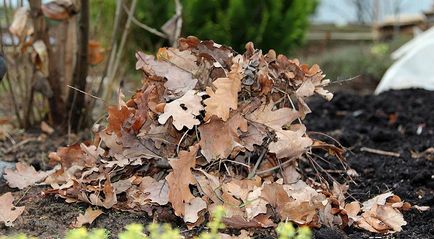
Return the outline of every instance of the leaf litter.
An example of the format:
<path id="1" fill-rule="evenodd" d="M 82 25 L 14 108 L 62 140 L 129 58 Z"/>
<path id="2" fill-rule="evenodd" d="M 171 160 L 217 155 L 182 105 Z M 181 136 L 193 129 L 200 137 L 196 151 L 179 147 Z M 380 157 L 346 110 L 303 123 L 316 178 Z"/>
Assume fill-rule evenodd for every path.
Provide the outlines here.
<path id="1" fill-rule="evenodd" d="M 132 211 L 142 211 L 152 215 L 153 208 L 168 205 L 190 228 L 201 225 L 205 220 L 206 214 L 220 204 L 227 210 L 224 222 L 228 227 L 241 229 L 274 227 L 278 221 L 291 221 L 301 225 L 339 227 L 356 226 L 376 233 L 393 233 L 401 230 L 406 223 L 400 211 L 412 207 L 392 193 L 383 194 L 363 203 L 345 201 L 348 186 L 333 182 L 333 186 L 323 179 L 319 182 L 297 173 L 298 160 L 316 159 L 311 152 L 312 148 L 323 149 L 345 165 L 342 148 L 308 137 L 303 120 L 310 110 L 304 99 L 317 94 L 330 101 L 333 95 L 324 88 L 329 82 L 318 65 L 308 66 L 271 50 L 265 54 L 251 43 L 246 44 L 246 52 L 240 55 L 228 47 L 209 41 L 202 41 L 194 37 L 179 39 L 178 48 L 161 48 L 155 57 L 138 51 L 136 69 L 143 71 L 143 86 L 126 102 L 119 96 L 119 105 L 109 107 L 106 127 L 96 132 L 94 141 L 59 148 L 56 152 L 50 153 L 49 158 L 61 166 L 44 181 L 53 187 L 43 192 L 65 198 L 67 202 L 85 202 L 95 206 Z M 78 224 L 91 223 L 99 212 L 89 211 L 79 216 Z M 8 179 L 8 183 L 13 185 L 13 179 Z"/>

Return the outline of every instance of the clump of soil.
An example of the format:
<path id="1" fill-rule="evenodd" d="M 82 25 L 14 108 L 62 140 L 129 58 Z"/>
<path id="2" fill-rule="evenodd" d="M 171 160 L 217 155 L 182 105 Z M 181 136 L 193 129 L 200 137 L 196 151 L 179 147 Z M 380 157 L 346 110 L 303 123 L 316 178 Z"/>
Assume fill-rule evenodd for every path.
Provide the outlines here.
<path id="1" fill-rule="evenodd" d="M 411 151 L 420 152 L 434 146 L 434 92 L 419 90 L 404 90 L 387 92 L 378 96 L 360 96 L 342 93 L 337 93 L 331 102 L 326 103 L 322 100 L 313 99 L 309 104 L 313 113 L 306 117 L 307 128 L 313 131 L 322 132 L 330 135 L 350 149 L 347 154 L 348 163 L 360 176 L 354 178 L 354 182 L 350 186 L 350 196 L 363 202 L 377 194 L 392 191 L 404 200 L 416 205 L 434 205 L 434 162 L 424 158 L 415 159 L 411 157 Z M 21 232 L 44 238 L 56 238 L 68 229 L 79 213 L 83 213 L 87 206 L 82 204 L 67 204 L 63 200 L 52 196 L 46 197 L 40 195 L 41 189 L 33 187 L 29 190 L 17 191 L 11 190 L 4 182 L 0 180 L 0 194 L 9 191 L 14 191 L 15 198 L 21 198 L 17 206 L 26 205 L 26 212 L 14 223 L 15 227 L 9 228 L 0 225 L 0 235 Z M 111 231 L 112 235 L 116 235 L 125 225 L 134 222 L 146 224 L 153 220 L 164 222 L 170 222 L 175 225 L 182 225 L 181 230 L 185 229 L 180 220 L 175 218 L 169 210 L 159 210 L 154 219 L 149 217 L 144 213 L 138 214 L 108 210 L 93 223 L 92 227 L 104 227 Z M 394 238 L 434 238 L 434 209 L 432 208 L 422 213 L 414 209 L 403 213 L 408 224 L 402 231 L 393 235 Z M 327 228 L 323 228 L 315 231 L 315 238 L 371 238 L 378 235 L 352 228 L 348 228 L 344 231 Z M 401 157 L 392 157 L 361 151 L 361 147 L 366 147 L 399 153 Z M 274 238 L 264 230 L 257 233 L 259 238 Z M 339 177 L 338 173 L 329 172 L 333 176 Z"/>

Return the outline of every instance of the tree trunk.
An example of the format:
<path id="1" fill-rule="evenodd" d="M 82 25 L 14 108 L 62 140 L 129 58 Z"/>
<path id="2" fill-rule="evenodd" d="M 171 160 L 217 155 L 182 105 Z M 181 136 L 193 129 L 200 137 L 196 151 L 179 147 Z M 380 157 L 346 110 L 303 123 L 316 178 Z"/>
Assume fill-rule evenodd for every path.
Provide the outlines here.
<path id="1" fill-rule="evenodd" d="M 33 42 L 38 40 L 42 40 L 46 46 L 49 60 L 49 72 L 48 81 L 52 90 L 53 94 L 48 100 L 49 102 L 51 123 L 55 126 L 60 126 L 63 122 L 65 113 L 64 102 L 62 98 L 62 88 L 59 79 L 59 73 L 56 64 L 56 55 L 51 46 L 49 42 L 49 37 L 48 30 L 41 8 L 41 0 L 29 0 L 30 10 L 30 14 L 33 21 L 34 27 L 34 35 Z M 62 43 L 57 42 L 58 45 Z"/>
<path id="2" fill-rule="evenodd" d="M 85 91 L 86 89 L 86 80 L 88 73 L 88 52 L 89 30 L 89 0 L 81 0 L 81 9 L 79 19 L 79 26 L 78 47 L 76 61 L 72 82 L 72 86 L 80 90 Z M 67 125 L 70 130 L 76 131 L 85 126 L 83 120 L 85 118 L 84 114 L 85 110 L 85 95 L 70 88 L 68 96 L 68 103 L 67 107 L 68 111 L 68 116 Z"/>

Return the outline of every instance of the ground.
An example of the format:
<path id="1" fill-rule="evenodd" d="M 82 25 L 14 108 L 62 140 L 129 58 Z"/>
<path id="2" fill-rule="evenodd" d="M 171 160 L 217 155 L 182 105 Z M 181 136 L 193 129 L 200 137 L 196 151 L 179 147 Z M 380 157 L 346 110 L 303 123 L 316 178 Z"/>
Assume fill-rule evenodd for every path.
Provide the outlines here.
<path id="1" fill-rule="evenodd" d="M 414 205 L 434 205 L 434 161 L 423 157 L 417 159 L 411 156 L 411 152 L 422 152 L 430 147 L 434 147 L 434 92 L 419 90 L 389 91 L 378 96 L 367 95 L 363 96 L 341 93 L 337 93 L 334 99 L 327 103 L 320 99 L 313 99 L 310 103 L 313 113 L 307 116 L 306 121 L 308 130 L 326 133 L 338 140 L 348 149 L 346 155 L 349 165 L 359 174 L 350 185 L 349 193 L 351 198 L 363 201 L 381 193 L 392 191 L 403 199 Z M 15 198 L 20 198 L 18 206 L 26 205 L 26 211 L 15 223 L 14 228 L 8 228 L 0 224 L 0 235 L 23 232 L 42 238 L 57 238 L 62 235 L 80 213 L 83 213 L 87 206 L 83 204 L 67 204 L 60 198 L 41 195 L 41 186 L 20 191 L 10 189 L 4 182 L 0 180 L 0 194 L 9 191 L 14 193 Z M 420 212 L 415 209 L 403 213 L 408 225 L 403 227 L 403 231 L 392 235 L 378 235 L 354 228 L 338 229 L 330 229 L 324 228 L 314 231 L 315 238 L 331 239 L 336 238 L 434 238 L 434 210 L 432 206 L 428 211 Z M 134 222 L 146 224 L 152 220 L 170 222 L 175 225 L 181 225 L 179 220 L 165 207 L 156 211 L 156 217 L 152 218 L 141 213 L 119 212 L 108 210 L 93 223 L 92 227 L 105 227 L 115 234 L 127 224 Z M 8 160 L 24 159 L 39 168 L 43 169 L 47 166 L 39 161 L 46 156 L 48 150 L 54 150 L 57 145 L 66 143 L 66 138 L 51 137 L 43 141 L 32 141 L 4 157 Z M 378 149 L 399 153 L 400 157 L 387 156 L 361 151 L 362 147 Z M 257 238 L 273 238 L 268 229 L 256 232 Z M 183 231 L 190 235 L 196 231 Z M 340 177 L 336 173 L 330 172 L 333 176 Z M 180 231 L 187 230 L 182 225 Z M 8 145 L 0 145 L 4 149 Z M 317 137 L 311 133 L 311 137 Z"/>

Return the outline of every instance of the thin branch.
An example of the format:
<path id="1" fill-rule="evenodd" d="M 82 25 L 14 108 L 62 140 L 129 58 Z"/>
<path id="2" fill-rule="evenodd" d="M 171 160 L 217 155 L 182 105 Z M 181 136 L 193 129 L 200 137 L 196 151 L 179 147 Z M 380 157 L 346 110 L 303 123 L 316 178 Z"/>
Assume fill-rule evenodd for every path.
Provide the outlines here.
<path id="1" fill-rule="evenodd" d="M 128 10 L 127 5 L 126 7 L 123 3 L 122 6 L 124 10 L 133 23 L 139 27 L 155 35 L 165 39 L 168 39 L 168 36 L 165 34 L 139 21 L 134 17 L 134 11 L 130 10 Z"/>
<path id="2" fill-rule="evenodd" d="M 130 9 L 128 12 L 128 17 L 124 30 L 122 34 L 121 40 L 119 45 L 119 49 L 116 55 L 114 65 L 109 75 L 109 79 L 113 79 L 116 74 L 119 64 L 123 54 L 124 48 L 127 38 L 131 24 L 132 18 L 133 17 L 131 13 L 134 13 L 136 8 L 137 2 L 137 0 L 133 0 L 131 4 Z"/>
<path id="3" fill-rule="evenodd" d="M 364 147 L 363 146 L 360 150 L 360 151 L 365 152 L 367 152 L 375 154 L 387 156 L 394 157 L 400 157 L 400 155 L 399 153 L 387 151 L 376 149 Z"/>
<path id="4" fill-rule="evenodd" d="M 176 14 L 177 18 L 176 21 L 176 25 L 174 37 L 172 40 L 172 45 L 176 45 L 177 41 L 176 40 L 180 37 L 182 26 L 182 21 L 183 23 L 182 16 L 182 6 L 179 0 L 175 0 L 176 10 Z"/>
<path id="5" fill-rule="evenodd" d="M 67 85 L 67 87 L 68 87 L 79 92 L 84 94 L 95 99 L 101 100 L 103 101 L 105 100 L 101 98 L 93 95 L 77 88 L 70 85 Z"/>
<path id="6" fill-rule="evenodd" d="M 274 170 L 284 168 L 284 166 L 285 166 L 290 163 L 297 159 L 296 157 L 293 157 L 284 162 L 274 167 L 266 169 L 261 171 L 257 171 L 256 174 L 257 175 L 268 173 L 274 171 Z"/>

